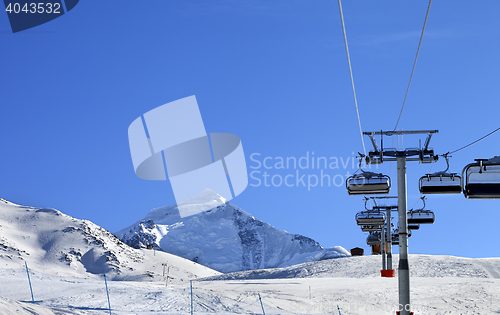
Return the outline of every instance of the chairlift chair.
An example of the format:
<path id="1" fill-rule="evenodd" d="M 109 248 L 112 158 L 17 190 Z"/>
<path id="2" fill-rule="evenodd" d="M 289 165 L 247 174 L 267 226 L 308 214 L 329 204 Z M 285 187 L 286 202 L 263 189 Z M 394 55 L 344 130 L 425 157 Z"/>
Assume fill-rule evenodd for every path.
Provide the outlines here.
<path id="1" fill-rule="evenodd" d="M 500 199 L 500 156 L 495 156 L 494 158 L 488 159 L 475 159 L 476 163 L 469 164 L 463 169 L 462 176 L 465 178 L 463 192 L 466 198 L 471 199 Z"/>
<path id="2" fill-rule="evenodd" d="M 399 245 L 399 233 L 398 229 L 395 229 L 392 233 L 392 244 L 395 245 Z"/>
<path id="3" fill-rule="evenodd" d="M 410 210 L 408 213 L 408 223 L 409 225 L 422 224 L 433 224 L 435 220 L 435 215 L 432 211 L 428 210 L 424 210 L 420 209 L 421 210 Z"/>
<path id="4" fill-rule="evenodd" d="M 377 245 L 381 244 L 380 235 L 379 233 L 373 233 L 369 234 L 366 240 L 367 245 Z"/>
<path id="5" fill-rule="evenodd" d="M 420 226 L 419 224 L 408 224 L 408 227 L 407 225 L 408 230 L 419 230 Z"/>
<path id="6" fill-rule="evenodd" d="M 389 193 L 391 185 L 390 177 L 386 175 L 370 172 L 363 172 L 360 174 L 356 174 L 349 177 L 346 181 L 346 187 L 349 195 L 356 195 L 379 194 L 385 194 Z"/>
<path id="7" fill-rule="evenodd" d="M 351 176 L 346 179 L 346 188 L 349 195 L 355 195 L 378 194 L 385 194 L 389 193 L 391 184 L 390 177 L 379 173 L 364 171 L 361 167 L 363 154 L 361 156 L 358 167 L 362 174 L 355 174 Z"/>
<path id="8" fill-rule="evenodd" d="M 358 225 L 384 225 L 385 223 L 385 214 L 379 211 L 362 211 L 356 214 L 356 220 Z"/>
<path id="9" fill-rule="evenodd" d="M 394 229 L 392 232 L 392 244 L 395 245 L 399 245 L 399 229 Z M 410 230 L 408 230 L 407 234 L 408 238 L 412 236 L 412 231 Z"/>
<path id="10" fill-rule="evenodd" d="M 432 174 L 427 174 L 421 177 L 419 181 L 419 185 L 420 193 L 425 194 L 454 194 L 462 192 L 462 185 L 461 178 L 458 174 L 454 173 L 437 172 Z"/>
<path id="11" fill-rule="evenodd" d="M 445 171 L 438 172 L 431 174 L 427 174 L 421 177 L 419 181 L 419 189 L 422 194 L 447 194 L 462 193 L 462 184 L 461 177 L 455 173 L 451 173 L 447 172 L 449 168 L 449 163 L 448 156 L 444 155 L 445 160 L 446 158 L 447 167 Z"/>
<path id="12" fill-rule="evenodd" d="M 411 209 L 407 214 L 407 222 L 409 225 L 422 224 L 433 224 L 435 220 L 435 214 L 431 211 L 429 210 L 425 210 L 425 195 L 421 198 L 423 202 L 423 207 L 420 209 L 415 210 Z"/>
<path id="13" fill-rule="evenodd" d="M 382 225 L 362 225 L 361 228 L 362 232 L 368 232 L 381 231 L 382 229 Z"/>

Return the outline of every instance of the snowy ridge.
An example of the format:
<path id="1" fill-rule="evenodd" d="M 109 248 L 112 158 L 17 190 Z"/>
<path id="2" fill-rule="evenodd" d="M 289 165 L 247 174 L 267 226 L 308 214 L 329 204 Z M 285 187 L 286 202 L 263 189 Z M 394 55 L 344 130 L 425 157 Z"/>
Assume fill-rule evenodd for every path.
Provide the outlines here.
<path id="1" fill-rule="evenodd" d="M 126 245 L 108 231 L 87 220 L 80 220 L 64 214 L 56 209 L 27 207 L 14 204 L 1 199 L 0 204 L 0 268 L 18 268 L 24 266 L 25 260 L 31 269 L 40 270 L 58 275 L 79 276 L 100 275 L 104 272 L 117 279 L 132 279 L 149 278 L 160 272 L 161 263 L 170 263 L 177 274 L 178 278 L 186 279 L 218 274 L 217 272 L 181 258 L 165 253 L 156 254 L 146 250 L 137 250 Z"/>
<path id="2" fill-rule="evenodd" d="M 305 263 L 284 268 L 280 268 L 251 271 L 245 271 L 223 274 L 211 277 L 203 278 L 204 281 L 216 281 L 260 279 L 312 278 L 380 278 L 381 259 L 381 255 L 372 255 L 370 256 L 357 256 L 331 260 L 327 260 Z M 478 259 L 439 255 L 435 256 L 410 254 L 409 256 L 411 277 L 432 278 L 443 278 L 447 277 L 462 278 L 489 278 L 500 279 L 500 258 L 484 258 Z M 399 255 L 393 255 L 394 263 L 398 264 Z"/>
<path id="3" fill-rule="evenodd" d="M 291 234 L 276 228 L 255 218 L 246 212 L 228 202 L 222 197 L 210 190 L 206 190 L 194 199 L 184 202 L 193 208 L 193 212 L 202 212 L 192 216 L 181 218 L 175 205 L 155 209 L 134 224 L 116 233 L 123 242 L 135 248 L 142 248 L 150 246 L 185 258 L 222 272 L 228 272 L 290 266 L 296 264 L 311 261 L 350 256 L 346 250 L 339 246 L 325 249 L 317 242 L 310 238 L 297 234 Z M 199 208 L 203 208 L 203 213 Z"/>

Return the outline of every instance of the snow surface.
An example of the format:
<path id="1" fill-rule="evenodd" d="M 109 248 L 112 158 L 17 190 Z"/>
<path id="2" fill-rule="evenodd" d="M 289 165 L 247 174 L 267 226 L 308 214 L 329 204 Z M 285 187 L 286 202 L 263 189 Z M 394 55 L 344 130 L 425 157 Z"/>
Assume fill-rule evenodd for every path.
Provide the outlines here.
<path id="1" fill-rule="evenodd" d="M 284 268 L 233 273 L 231 277 L 219 276 L 226 280 L 202 279 L 193 282 L 193 302 L 195 314 L 262 314 L 257 293 L 261 295 L 266 314 L 338 314 L 337 305 L 341 308 L 341 314 L 393 314 L 397 306 L 397 278 L 381 278 L 379 274 L 380 256 L 367 256 L 325 260 Z M 500 258 L 474 259 L 446 256 L 410 255 L 412 302 L 416 314 L 498 314 L 500 310 L 500 279 L 491 274 L 490 269 L 498 271 L 500 267 Z M 172 283 L 166 288 L 163 276 L 156 274 L 147 281 L 108 281 L 112 314 L 190 314 L 190 287 L 188 281 Z M 107 302 L 103 278 L 95 276 L 83 277 L 61 276 L 34 271 L 32 277 L 35 300 L 35 306 L 44 307 L 51 311 L 55 309 L 65 310 L 66 314 L 106 314 Z M 7 307 L 11 308 L 20 304 L 24 307 L 29 307 L 30 294 L 25 271 L 21 268 L 0 269 L 1 288 L 0 295 L 11 300 Z M 7 314 L 5 302 L 0 304 L 0 314 Z M 36 311 L 32 314 L 53 314 Z M 248 279 L 250 274 L 254 274 L 253 279 Z M 485 261 L 489 268 L 483 268 Z M 25 301 L 20 303 L 15 300 Z"/>
<path id="2" fill-rule="evenodd" d="M 255 218 L 246 212 L 228 202 L 218 194 L 210 190 L 206 190 L 194 199 L 184 201 L 183 207 L 190 207 L 195 215 L 181 218 L 177 206 L 173 205 L 155 209 L 134 224 L 116 233 L 119 238 L 127 244 L 135 248 L 143 248 L 149 245 L 165 251 L 185 258 L 222 272 L 226 272 L 290 266 L 295 264 L 332 258 L 350 256 L 349 252 L 340 246 L 325 249 L 317 242 L 310 238 L 297 234 L 293 234 L 280 230 Z"/>

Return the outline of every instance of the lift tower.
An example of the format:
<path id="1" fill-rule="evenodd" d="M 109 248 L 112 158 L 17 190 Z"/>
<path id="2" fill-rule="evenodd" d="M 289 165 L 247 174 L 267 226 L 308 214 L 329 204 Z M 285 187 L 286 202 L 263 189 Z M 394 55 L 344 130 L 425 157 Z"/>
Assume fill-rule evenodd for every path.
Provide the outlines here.
<path id="1" fill-rule="evenodd" d="M 370 197 L 375 204 L 374 208 L 380 211 L 386 210 L 386 212 L 387 238 L 386 236 L 387 250 L 387 270 L 393 270 L 392 259 L 392 237 L 391 232 L 392 224 L 391 219 L 392 219 L 391 215 L 391 211 L 397 211 L 398 208 L 397 205 L 387 205 L 378 204 L 376 200 L 383 201 L 387 201 L 391 199 L 398 198 L 397 196 L 386 196 L 382 197 Z"/>
<path id="2" fill-rule="evenodd" d="M 439 130 L 421 130 L 417 131 L 390 131 L 362 132 L 369 137 L 374 148 L 366 158 L 366 164 L 381 164 L 385 161 L 397 161 L 398 195 L 398 210 L 399 232 L 399 262 L 398 279 L 399 301 L 399 315 L 410 315 L 410 276 L 408 258 L 408 240 L 407 217 L 407 200 L 406 161 L 418 161 L 421 163 L 431 163 L 438 160 L 438 156 L 434 154 L 434 151 L 429 145 L 431 138 Z M 427 135 L 423 147 L 402 149 L 388 148 L 383 148 L 383 136 L 397 136 L 408 135 Z M 379 134 L 381 141 L 379 147 L 375 138 Z"/>

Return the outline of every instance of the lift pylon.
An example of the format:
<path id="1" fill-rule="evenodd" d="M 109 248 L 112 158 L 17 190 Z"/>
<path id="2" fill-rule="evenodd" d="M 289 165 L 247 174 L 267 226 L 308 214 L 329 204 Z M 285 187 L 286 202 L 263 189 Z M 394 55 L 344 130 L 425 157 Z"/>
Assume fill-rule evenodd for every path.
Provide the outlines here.
<path id="1" fill-rule="evenodd" d="M 407 161 L 417 161 L 421 163 L 431 163 L 438 160 L 438 156 L 434 154 L 434 150 L 428 146 L 432 137 L 439 130 L 419 130 L 415 131 L 387 131 L 365 132 L 363 134 L 368 136 L 372 142 L 373 148 L 366 158 L 366 164 L 380 164 L 386 161 L 397 161 L 398 197 L 399 244 L 399 258 L 398 281 L 400 315 L 410 315 L 411 310 L 410 301 L 410 276 L 408 258 L 407 197 L 406 165 Z M 383 148 L 383 136 L 423 135 L 427 135 L 423 145 L 416 148 L 408 148 L 404 149 L 388 148 Z M 381 147 L 378 146 L 375 136 L 380 136 L 381 140 Z"/>
<path id="2" fill-rule="evenodd" d="M 391 204 L 387 206 L 387 202 L 392 199 L 397 199 L 397 196 L 381 196 L 375 197 L 366 198 L 365 203 L 365 209 L 368 200 L 372 200 L 374 204 L 372 210 L 375 211 L 384 212 L 385 210 L 386 215 L 387 237 L 386 236 L 387 250 L 387 270 L 393 270 L 392 257 L 392 244 L 393 246 L 392 239 L 392 220 L 391 211 L 397 211 L 397 205 Z M 393 272 L 386 272 L 387 275 L 393 276 Z"/>

